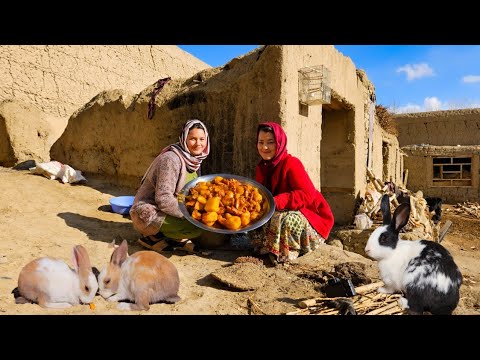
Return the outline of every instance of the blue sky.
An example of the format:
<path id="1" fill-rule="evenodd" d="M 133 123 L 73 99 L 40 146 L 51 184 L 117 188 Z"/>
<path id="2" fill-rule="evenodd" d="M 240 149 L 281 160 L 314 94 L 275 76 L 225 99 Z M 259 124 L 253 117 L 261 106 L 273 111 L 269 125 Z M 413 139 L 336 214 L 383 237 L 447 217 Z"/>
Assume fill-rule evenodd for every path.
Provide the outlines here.
<path id="1" fill-rule="evenodd" d="M 334 46 L 346 56 L 350 57 L 357 67 L 366 71 L 368 77 L 375 86 L 378 104 L 382 105 L 397 113 L 456 109 L 465 108 L 480 107 L 480 45 L 338 45 Z M 179 47 L 195 56 L 213 67 L 222 66 L 233 58 L 244 54 L 256 48 L 258 45 L 179 45 Z"/>

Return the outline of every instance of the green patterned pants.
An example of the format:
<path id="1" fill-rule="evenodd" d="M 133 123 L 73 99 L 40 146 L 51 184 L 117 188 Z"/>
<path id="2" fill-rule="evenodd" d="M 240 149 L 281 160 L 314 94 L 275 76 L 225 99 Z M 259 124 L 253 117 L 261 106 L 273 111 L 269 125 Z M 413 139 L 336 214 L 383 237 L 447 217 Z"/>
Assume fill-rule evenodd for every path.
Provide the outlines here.
<path id="1" fill-rule="evenodd" d="M 324 243 L 325 239 L 316 232 L 305 217 L 300 211 L 276 211 L 268 223 L 257 229 L 249 233 L 254 251 L 260 254 L 273 253 L 276 257 L 278 262 L 284 262 L 295 259 L 299 256 L 314 250 L 320 245 Z"/>

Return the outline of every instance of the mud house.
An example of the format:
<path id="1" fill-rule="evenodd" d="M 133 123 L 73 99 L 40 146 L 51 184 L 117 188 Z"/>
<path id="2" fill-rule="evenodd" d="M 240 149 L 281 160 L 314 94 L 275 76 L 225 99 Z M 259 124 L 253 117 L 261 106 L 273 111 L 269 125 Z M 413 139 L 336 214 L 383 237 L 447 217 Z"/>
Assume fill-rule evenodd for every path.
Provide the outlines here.
<path id="1" fill-rule="evenodd" d="M 401 114 L 395 116 L 399 133 L 398 139 L 401 147 L 405 154 L 405 168 L 409 171 L 407 187 L 413 191 L 422 190 L 425 196 L 439 197 L 448 202 L 478 201 L 480 196 L 479 183 L 480 126 L 480 109 L 468 109 Z"/>
<path id="2" fill-rule="evenodd" d="M 49 151 L 52 144 L 63 132 L 70 116 L 100 92 L 115 89 L 122 89 L 133 92 L 139 92 L 151 83 L 168 74 L 172 76 L 188 77 L 210 66 L 175 46 L 168 45 L 158 46 L 117 46 L 83 45 L 79 46 L 41 45 L 36 46 L 16 45 L 0 45 L 0 166 L 10 166 L 29 159 L 48 161 L 50 157 Z"/>
<path id="3" fill-rule="evenodd" d="M 148 85 L 127 86 L 128 80 L 98 85 L 96 93 L 57 115 L 67 114 L 74 109 L 62 134 L 51 147 L 50 157 L 88 173 L 103 175 L 111 181 L 129 185 L 135 188 L 148 165 L 163 147 L 177 139 L 181 127 L 188 118 L 199 118 L 207 124 L 213 143 L 211 154 L 204 164 L 203 173 L 230 173 L 253 177 L 255 165 L 259 160 L 255 144 L 256 124 L 265 121 L 276 121 L 284 127 L 289 138 L 288 151 L 301 158 L 314 182 L 330 203 L 338 224 L 352 223 L 357 202 L 364 194 L 367 181 L 366 168 L 370 166 L 377 177 L 401 183 L 403 164 L 396 137 L 382 129 L 375 115 L 375 89 L 363 71 L 356 69 L 355 64 L 332 46 L 316 45 L 270 45 L 263 46 L 220 67 L 210 68 L 192 58 L 193 65 L 183 65 L 184 73 L 164 67 L 153 69 Z M 133 66 L 121 67 L 122 54 L 113 73 L 128 76 Z M 154 57 L 156 65 L 162 64 L 175 57 L 170 53 Z M 156 95 L 157 79 L 171 78 Z M 31 104 L 36 102 L 25 95 L 23 100 Z M 149 112 L 149 104 L 153 104 L 153 112 Z M 22 82 L 22 90 L 28 85 Z"/>
<path id="4" fill-rule="evenodd" d="M 211 154 L 205 162 L 204 173 L 230 173 L 253 177 L 255 164 L 259 161 L 255 143 L 256 124 L 263 121 L 277 121 L 284 127 L 289 137 L 288 150 L 303 160 L 315 184 L 323 193 L 331 205 L 338 223 L 352 222 L 356 201 L 364 195 L 367 162 L 380 178 L 386 168 L 388 178 L 400 179 L 401 169 L 397 140 L 382 130 L 375 118 L 374 105 L 375 93 L 374 88 L 363 71 L 357 70 L 350 58 L 344 56 L 332 46 L 278 46 L 261 47 L 218 68 L 204 70 L 189 78 L 173 77 L 155 97 L 155 114 L 150 120 L 147 115 L 155 83 L 136 95 L 125 91 L 105 92 L 100 94 L 72 116 L 64 133 L 51 149 L 51 157 L 88 172 L 100 173 L 134 186 L 162 147 L 175 140 L 186 118 L 200 118 L 207 124 L 213 141 Z M 319 86 L 324 88 L 312 103 L 303 97 L 301 81 L 312 68 L 328 72 L 326 77 L 321 71 Z M 318 81 L 318 73 L 313 73 L 312 82 Z M 75 134 L 84 133 L 80 140 Z M 390 149 L 384 158 L 385 148 Z"/>

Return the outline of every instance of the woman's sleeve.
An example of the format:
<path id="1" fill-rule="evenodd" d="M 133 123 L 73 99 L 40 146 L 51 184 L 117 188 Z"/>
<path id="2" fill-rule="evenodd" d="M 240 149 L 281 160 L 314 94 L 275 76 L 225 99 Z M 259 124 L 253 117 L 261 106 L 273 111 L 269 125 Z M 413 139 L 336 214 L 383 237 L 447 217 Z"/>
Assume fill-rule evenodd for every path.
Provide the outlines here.
<path id="1" fill-rule="evenodd" d="M 297 210 L 304 207 L 314 199 L 317 191 L 309 176 L 300 160 L 296 158 L 290 158 L 285 174 L 285 179 L 281 180 L 286 182 L 290 191 L 278 194 L 274 197 L 275 201 L 276 209 L 281 210 L 287 209 L 288 210 Z"/>
<path id="2" fill-rule="evenodd" d="M 255 169 L 255 181 L 256 181 L 261 184 L 264 185 L 264 177 L 261 173 L 260 168 L 259 170 L 258 164 Z"/>
<path id="3" fill-rule="evenodd" d="M 180 176 L 181 169 L 181 165 L 180 161 L 175 161 L 173 157 L 165 156 L 160 160 L 158 165 L 155 170 L 155 177 L 156 181 L 155 188 L 155 201 L 160 210 L 166 214 L 179 218 L 183 218 L 183 215 L 179 209 L 178 202 L 175 192 L 177 183 Z"/>

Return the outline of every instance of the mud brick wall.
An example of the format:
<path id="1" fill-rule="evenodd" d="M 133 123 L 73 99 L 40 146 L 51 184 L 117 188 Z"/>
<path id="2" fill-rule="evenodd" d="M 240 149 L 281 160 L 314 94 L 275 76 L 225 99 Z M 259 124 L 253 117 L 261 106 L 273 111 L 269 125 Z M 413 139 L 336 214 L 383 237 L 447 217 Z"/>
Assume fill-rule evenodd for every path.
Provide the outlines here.
<path id="1" fill-rule="evenodd" d="M 136 93 L 163 77 L 182 78 L 191 76 L 199 71 L 211 67 L 190 54 L 173 45 L 117 45 L 74 45 L 41 45 L 37 46 L 11 45 L 0 47 L 0 102 L 9 99 L 16 99 L 33 105 L 46 114 L 61 118 L 68 117 L 100 92 L 106 90 L 121 89 Z"/>

